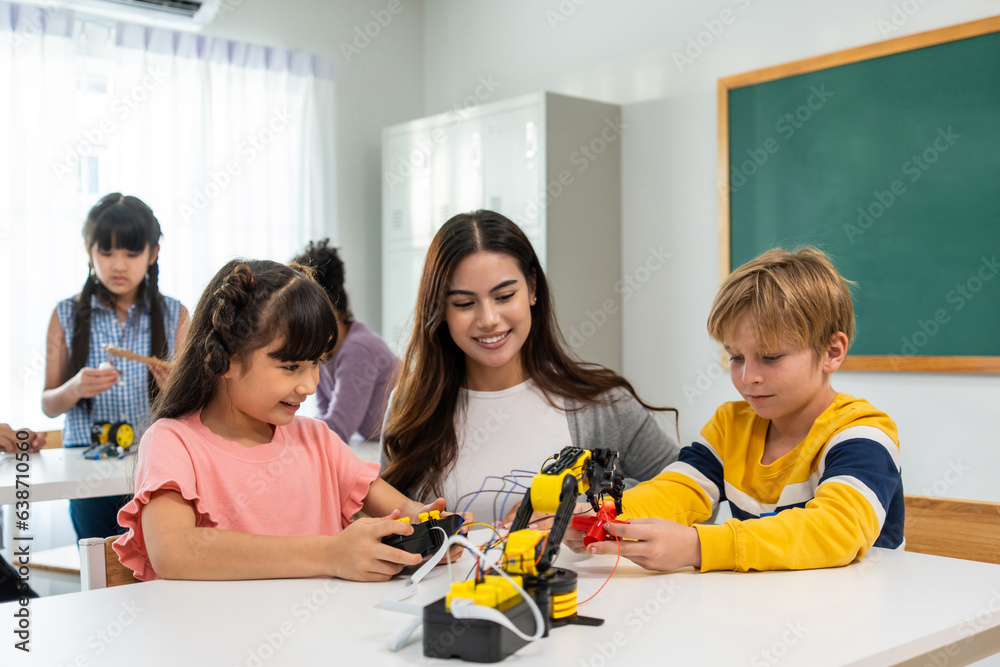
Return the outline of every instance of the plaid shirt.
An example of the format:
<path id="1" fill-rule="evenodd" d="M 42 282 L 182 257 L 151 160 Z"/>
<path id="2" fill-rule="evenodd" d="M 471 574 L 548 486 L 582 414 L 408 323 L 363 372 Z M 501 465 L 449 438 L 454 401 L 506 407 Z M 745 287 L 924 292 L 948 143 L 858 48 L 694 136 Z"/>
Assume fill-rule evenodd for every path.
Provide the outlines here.
<path id="1" fill-rule="evenodd" d="M 148 368 L 144 363 L 118 358 L 113 358 L 101 347 L 106 344 L 130 350 L 139 354 L 149 356 L 151 347 L 150 314 L 144 306 L 135 304 L 128 309 L 126 321 L 121 323 L 114 310 L 100 303 L 96 297 L 91 297 L 90 347 L 86 367 L 97 368 L 102 362 L 112 361 L 121 375 L 119 381 L 108 390 L 91 399 L 91 410 L 86 410 L 81 401 L 67 412 L 63 428 L 63 443 L 65 447 L 89 446 L 91 442 L 91 427 L 96 422 L 127 422 L 133 426 L 136 443 L 148 424 L 149 401 L 147 384 Z M 163 295 L 162 299 L 169 358 L 173 355 L 181 308 L 181 302 Z M 73 321 L 76 296 L 57 303 L 56 313 L 65 335 L 67 347 L 72 348 Z"/>

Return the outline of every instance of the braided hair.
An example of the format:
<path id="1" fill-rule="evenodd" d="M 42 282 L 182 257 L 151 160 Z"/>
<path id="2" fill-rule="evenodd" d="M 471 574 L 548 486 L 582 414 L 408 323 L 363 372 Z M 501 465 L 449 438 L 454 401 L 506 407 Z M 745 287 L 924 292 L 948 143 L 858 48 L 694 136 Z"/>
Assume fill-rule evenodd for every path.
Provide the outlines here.
<path id="1" fill-rule="evenodd" d="M 150 208 L 140 199 L 115 192 L 104 196 L 89 212 L 83 228 L 83 236 L 88 253 L 96 246 L 101 250 L 123 249 L 133 252 L 142 252 L 157 246 L 162 235 L 160 225 Z M 98 301 L 110 308 L 114 308 L 114 295 L 97 279 L 92 267 L 74 307 L 71 350 L 68 373 L 63 382 L 74 376 L 86 365 L 90 349 L 91 299 L 96 296 Z M 158 290 L 158 259 L 150 265 L 144 282 L 139 287 L 137 303 L 149 310 L 151 321 L 150 354 L 165 360 L 168 352 L 162 297 Z M 160 390 L 151 373 L 147 372 L 147 390 L 151 403 Z M 80 401 L 88 411 L 92 400 L 88 398 Z"/>
<path id="2" fill-rule="evenodd" d="M 201 409 L 211 400 L 222 376 L 229 370 L 234 359 L 244 363 L 255 351 L 280 340 L 280 348 L 270 355 L 288 361 L 311 361 L 323 359 L 331 353 L 337 342 L 336 312 L 325 292 L 312 278 L 309 268 L 294 263 L 288 266 L 268 260 L 234 259 L 223 266 L 209 283 L 199 300 L 167 386 L 153 405 L 153 419 L 181 417 Z"/>

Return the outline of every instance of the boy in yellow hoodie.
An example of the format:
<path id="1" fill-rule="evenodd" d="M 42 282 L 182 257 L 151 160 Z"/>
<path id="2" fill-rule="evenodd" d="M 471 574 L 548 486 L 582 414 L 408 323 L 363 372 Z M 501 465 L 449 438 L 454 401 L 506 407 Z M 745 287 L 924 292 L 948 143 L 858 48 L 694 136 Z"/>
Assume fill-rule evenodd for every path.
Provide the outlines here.
<path id="1" fill-rule="evenodd" d="M 829 378 L 844 361 L 854 330 L 853 306 L 847 285 L 823 252 L 808 247 L 793 253 L 774 248 L 733 272 L 719 289 L 708 320 L 708 331 L 729 353 L 731 381 L 744 400 L 723 404 L 702 430 L 700 439 L 682 449 L 678 460 L 653 479 L 625 492 L 623 504 L 628 525 L 615 524 L 612 531 L 621 539 L 621 554 L 647 569 L 668 570 L 691 565 L 703 571 L 802 569 L 844 565 L 864 555 L 870 547 L 899 548 L 903 545 L 904 509 L 897 431 L 893 420 L 864 400 L 834 391 Z M 564 542 L 578 553 L 617 553 L 613 538 L 584 547 L 580 532 L 569 530 Z M 720 525 L 693 525 L 708 518 L 722 500 L 729 500 L 733 518 Z"/>

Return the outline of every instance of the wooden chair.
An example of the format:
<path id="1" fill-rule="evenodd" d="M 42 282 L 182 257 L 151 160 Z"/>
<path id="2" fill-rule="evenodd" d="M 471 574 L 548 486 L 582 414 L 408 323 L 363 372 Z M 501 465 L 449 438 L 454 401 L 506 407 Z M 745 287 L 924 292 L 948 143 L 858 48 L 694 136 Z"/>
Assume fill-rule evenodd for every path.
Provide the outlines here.
<path id="1" fill-rule="evenodd" d="M 907 551 L 991 563 L 1000 564 L 1000 503 L 953 499 L 914 495 L 904 495 L 906 514 L 904 531 Z"/>
<path id="2" fill-rule="evenodd" d="M 105 539 L 97 538 L 84 538 L 79 541 L 81 590 L 85 591 L 108 587 L 138 583 L 131 570 L 121 563 L 116 552 L 112 549 L 112 544 L 120 536 L 112 536 Z"/>
<path id="3" fill-rule="evenodd" d="M 46 436 L 46 442 L 42 449 L 54 449 L 62 447 L 62 430 L 55 430 L 53 431 L 48 431 L 44 432 Z"/>

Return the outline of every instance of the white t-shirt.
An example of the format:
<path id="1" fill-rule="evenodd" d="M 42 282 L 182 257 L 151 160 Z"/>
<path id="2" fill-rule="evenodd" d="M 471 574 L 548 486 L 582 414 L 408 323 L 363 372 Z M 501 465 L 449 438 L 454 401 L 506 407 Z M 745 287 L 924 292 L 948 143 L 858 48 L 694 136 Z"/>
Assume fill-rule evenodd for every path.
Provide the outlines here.
<path id="1" fill-rule="evenodd" d="M 459 407 L 466 402 L 467 410 L 457 410 L 455 422 L 459 453 L 455 466 L 448 474 L 444 484 L 444 495 L 449 511 L 472 511 L 478 521 L 489 523 L 501 518 L 521 499 L 530 483 L 530 476 L 539 471 L 546 459 L 572 444 L 566 412 L 552 407 L 532 379 L 508 389 L 494 392 L 461 390 Z M 513 480 L 485 479 L 490 476 L 510 475 L 512 470 L 522 470 L 525 478 L 517 480 L 525 486 L 514 488 Z M 482 487 L 484 491 L 477 496 L 472 495 Z M 501 489 L 503 493 L 487 492 Z"/>

